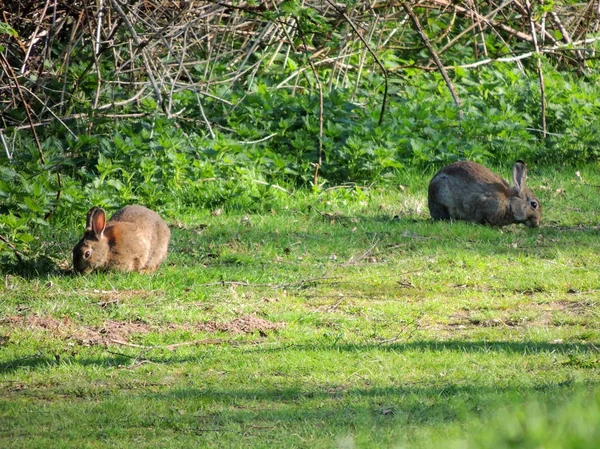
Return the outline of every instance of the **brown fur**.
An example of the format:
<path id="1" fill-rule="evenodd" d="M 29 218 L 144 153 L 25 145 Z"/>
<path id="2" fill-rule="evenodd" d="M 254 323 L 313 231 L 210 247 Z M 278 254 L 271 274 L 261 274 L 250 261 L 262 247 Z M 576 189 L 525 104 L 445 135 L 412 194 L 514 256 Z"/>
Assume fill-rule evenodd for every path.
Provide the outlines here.
<path id="1" fill-rule="evenodd" d="M 434 176 L 429 184 L 428 195 L 428 205 L 432 219 L 453 219 L 469 221 L 496 226 L 502 226 L 514 223 L 523 223 L 531 227 L 539 226 L 541 219 L 541 206 L 538 199 L 526 185 L 527 172 L 525 163 L 519 160 L 515 163 L 513 169 L 513 186 L 484 166 L 470 161 L 460 161 L 445 167 Z"/>
<path id="2" fill-rule="evenodd" d="M 170 231 L 167 225 L 158 214 L 147 208 L 137 205 L 131 205 L 118 210 L 107 223 L 104 210 L 97 207 L 91 208 L 87 216 L 86 230 L 83 237 L 73 249 L 73 262 L 75 271 L 87 273 L 97 269 L 113 269 L 126 272 L 133 271 L 143 271 L 150 272 L 156 270 L 166 258 L 170 236 Z"/>

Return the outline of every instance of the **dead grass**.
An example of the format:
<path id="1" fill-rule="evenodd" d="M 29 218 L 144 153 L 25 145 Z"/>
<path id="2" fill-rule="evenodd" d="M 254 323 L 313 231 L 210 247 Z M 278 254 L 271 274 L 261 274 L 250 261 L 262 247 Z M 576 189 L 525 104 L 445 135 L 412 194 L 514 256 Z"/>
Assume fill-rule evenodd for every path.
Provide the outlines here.
<path id="1" fill-rule="evenodd" d="M 578 301 L 559 300 L 549 302 L 520 304 L 513 308 L 504 310 L 495 310 L 493 318 L 486 318 L 482 311 L 474 309 L 458 310 L 450 316 L 448 323 L 429 323 L 421 321 L 419 325 L 419 329 L 450 331 L 463 330 L 478 328 L 502 327 L 507 328 L 537 328 L 563 326 L 564 322 L 558 323 L 555 318 L 559 315 L 564 318 L 570 318 L 574 319 L 594 315 L 596 302 L 586 300 Z"/>
<path id="2" fill-rule="evenodd" d="M 275 323 L 253 315 L 246 315 L 227 322 L 218 322 L 214 321 L 192 325 L 183 325 L 171 324 L 163 326 L 137 322 L 108 320 L 101 326 L 83 326 L 76 323 L 70 318 L 66 317 L 58 319 L 50 316 L 28 315 L 30 316 L 10 316 L 1 321 L 11 330 L 40 330 L 50 334 L 47 336 L 65 340 L 70 340 L 80 345 L 87 346 L 94 346 L 98 345 L 109 346 L 116 342 L 127 343 L 132 336 L 166 332 L 184 331 L 214 333 L 220 332 L 230 334 L 250 334 L 257 333 L 264 337 L 268 332 L 281 329 L 286 325 L 282 322 Z"/>

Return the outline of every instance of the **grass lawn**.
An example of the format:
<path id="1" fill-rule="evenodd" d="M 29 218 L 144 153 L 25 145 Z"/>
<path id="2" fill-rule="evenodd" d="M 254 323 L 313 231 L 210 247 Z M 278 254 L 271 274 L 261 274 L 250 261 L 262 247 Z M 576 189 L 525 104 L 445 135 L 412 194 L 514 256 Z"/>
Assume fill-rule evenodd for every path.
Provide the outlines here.
<path id="1" fill-rule="evenodd" d="M 500 229 L 465 223 L 431 222 L 426 205 L 426 180 L 408 172 L 390 187 L 334 188 L 317 193 L 301 191 L 289 194 L 268 186 L 263 215 L 236 210 L 187 212 L 183 217 L 168 217 L 173 233 L 168 262 L 152 275 L 105 273 L 77 277 L 58 269 L 32 277 L 4 271 L 0 288 L 0 448 L 104 447 L 351 448 L 355 447 L 446 448 L 599 448 L 600 441 L 600 245 L 598 215 L 600 208 L 600 166 L 587 166 L 576 176 L 574 169 L 530 169 L 529 183 L 544 206 L 543 226 L 536 229 L 513 225 Z M 60 249 L 66 261 L 84 226 L 84 216 L 78 229 L 61 229 L 42 237 Z"/>

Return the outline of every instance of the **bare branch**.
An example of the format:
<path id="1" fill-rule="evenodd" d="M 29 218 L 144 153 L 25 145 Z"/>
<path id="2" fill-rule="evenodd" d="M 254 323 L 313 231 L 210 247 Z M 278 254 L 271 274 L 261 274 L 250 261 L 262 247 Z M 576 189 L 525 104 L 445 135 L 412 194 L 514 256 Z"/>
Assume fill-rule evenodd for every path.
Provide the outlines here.
<path id="1" fill-rule="evenodd" d="M 154 78 L 153 72 L 152 70 L 141 41 L 118 1 L 119 0 L 111 0 L 111 3 L 127 27 L 139 50 L 146 70 L 146 74 L 153 88 L 158 103 L 164 111 L 168 114 L 162 94 Z"/>
<path id="2" fill-rule="evenodd" d="M 381 125 L 383 121 L 384 114 L 386 109 L 387 98 L 388 92 L 388 77 L 387 70 L 378 57 L 376 53 L 372 50 L 370 46 L 362 36 L 356 26 L 340 8 L 330 0 L 326 0 L 346 21 L 352 28 L 358 37 L 369 51 L 382 71 L 385 80 L 384 93 L 380 114 L 379 125 Z"/>
<path id="3" fill-rule="evenodd" d="M 450 92 L 458 109 L 460 119 L 462 120 L 463 116 L 461 101 L 440 59 L 426 35 L 418 19 L 410 7 L 407 3 L 403 3 L 402 6 L 411 19 L 417 30 L 424 44 L 432 55 L 437 66 Z"/>
<path id="4" fill-rule="evenodd" d="M 535 23 L 533 17 L 533 9 L 530 0 L 524 0 L 527 8 L 533 41 L 536 52 L 537 60 L 537 71 L 540 83 L 541 105 L 541 124 L 543 132 L 541 136 L 545 139 L 547 137 L 546 116 L 546 102 L 545 85 L 542 67 L 541 54 L 539 48 L 535 31 Z"/>

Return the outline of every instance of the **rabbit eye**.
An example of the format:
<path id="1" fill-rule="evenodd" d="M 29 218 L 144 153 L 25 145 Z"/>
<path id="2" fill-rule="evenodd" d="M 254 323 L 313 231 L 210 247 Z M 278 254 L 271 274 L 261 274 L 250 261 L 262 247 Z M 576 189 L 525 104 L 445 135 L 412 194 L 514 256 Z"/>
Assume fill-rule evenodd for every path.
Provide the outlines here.
<path id="1" fill-rule="evenodd" d="M 533 209 L 537 209 L 538 205 L 539 204 L 535 201 L 531 201 L 531 206 Z"/>
<path id="2" fill-rule="evenodd" d="M 84 255 L 84 258 L 87 259 L 91 256 L 91 250 L 87 250 Z"/>

